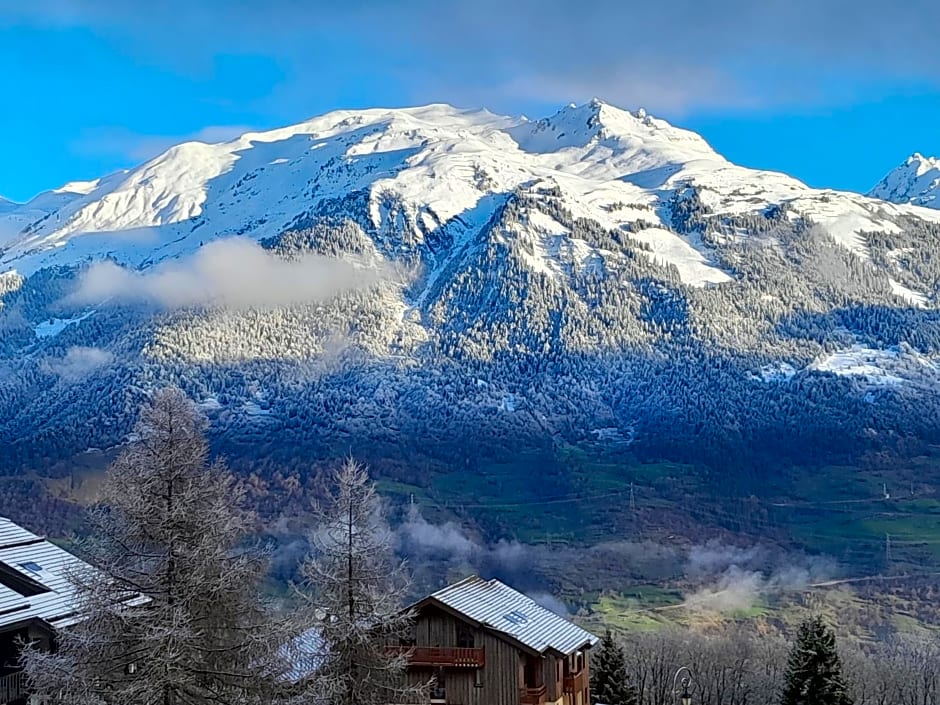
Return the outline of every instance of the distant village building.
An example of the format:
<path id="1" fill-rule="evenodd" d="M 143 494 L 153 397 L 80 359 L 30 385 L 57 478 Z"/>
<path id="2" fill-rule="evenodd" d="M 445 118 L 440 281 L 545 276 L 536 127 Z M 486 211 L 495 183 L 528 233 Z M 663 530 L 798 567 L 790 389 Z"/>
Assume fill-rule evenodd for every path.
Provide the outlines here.
<path id="1" fill-rule="evenodd" d="M 473 576 L 434 593 L 413 606 L 416 616 L 412 638 L 396 647 L 411 655 L 407 677 L 410 683 L 421 684 L 433 677 L 436 683 L 429 702 L 444 705 L 589 705 L 590 649 L 599 641 L 596 636 L 536 603 L 530 598 L 497 580 L 486 580 Z"/>

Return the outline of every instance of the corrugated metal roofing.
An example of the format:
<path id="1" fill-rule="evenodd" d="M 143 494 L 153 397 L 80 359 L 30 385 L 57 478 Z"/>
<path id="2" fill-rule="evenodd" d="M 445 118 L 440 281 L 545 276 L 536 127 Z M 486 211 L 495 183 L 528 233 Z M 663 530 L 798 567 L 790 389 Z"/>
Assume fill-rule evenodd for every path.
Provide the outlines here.
<path id="1" fill-rule="evenodd" d="M 497 580 L 486 581 L 477 576 L 472 576 L 432 594 L 431 598 L 489 628 L 506 634 L 539 653 L 552 649 L 568 655 L 588 645 L 593 646 L 599 640 L 596 636 L 540 605 L 530 598 Z"/>
<path id="2" fill-rule="evenodd" d="M 320 631 L 316 628 L 312 628 L 297 636 L 291 643 L 283 647 L 283 653 L 291 661 L 291 667 L 284 677 L 288 681 L 297 682 L 313 675 L 318 671 L 326 656 L 325 646 Z"/>
<path id="3" fill-rule="evenodd" d="M 25 620 L 38 618 L 53 624 L 61 624 L 60 620 L 73 617 L 77 606 L 74 590 L 68 578 L 71 572 L 91 569 L 88 564 L 66 551 L 19 526 L 8 519 L 0 517 L 0 561 L 13 570 L 46 587 L 48 591 L 37 595 L 25 596 L 4 585 L 0 585 L 0 627 Z M 27 568 L 22 564 L 32 564 Z"/>

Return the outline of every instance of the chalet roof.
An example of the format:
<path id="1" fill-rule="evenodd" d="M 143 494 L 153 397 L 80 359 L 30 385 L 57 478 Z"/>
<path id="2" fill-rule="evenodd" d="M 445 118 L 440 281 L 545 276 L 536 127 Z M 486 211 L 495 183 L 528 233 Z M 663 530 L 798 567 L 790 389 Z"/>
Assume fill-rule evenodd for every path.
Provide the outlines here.
<path id="1" fill-rule="evenodd" d="M 495 579 L 487 581 L 477 576 L 472 576 L 433 593 L 428 599 L 441 604 L 494 631 L 503 633 L 538 653 L 544 653 L 551 650 L 567 655 L 587 646 L 592 646 L 599 641 L 596 636 L 540 605 L 525 595 Z"/>
<path id="2" fill-rule="evenodd" d="M 311 628 L 298 635 L 294 640 L 282 648 L 282 652 L 292 666 L 283 677 L 287 682 L 298 682 L 317 673 L 327 656 L 326 648 L 319 629 Z"/>
<path id="3" fill-rule="evenodd" d="M 63 549 L 7 519 L 0 516 L 0 628 L 25 621 L 39 619 L 54 627 L 62 627 L 77 622 L 77 598 L 69 577 L 73 572 L 92 569 L 90 565 Z"/>

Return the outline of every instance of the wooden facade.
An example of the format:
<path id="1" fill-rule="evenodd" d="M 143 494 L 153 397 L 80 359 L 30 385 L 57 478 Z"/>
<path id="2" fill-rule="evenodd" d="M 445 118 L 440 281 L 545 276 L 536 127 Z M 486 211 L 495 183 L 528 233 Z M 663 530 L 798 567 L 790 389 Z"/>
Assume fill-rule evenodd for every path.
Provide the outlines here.
<path id="1" fill-rule="evenodd" d="M 551 650 L 541 654 L 506 634 L 479 624 L 455 611 L 440 605 L 427 604 L 418 608 L 412 641 L 392 648 L 407 650 L 410 663 L 407 676 L 410 686 L 434 681 L 429 702 L 435 705 L 589 705 L 589 648 L 565 655 Z"/>
<path id="2" fill-rule="evenodd" d="M 5 625 L 0 632 L 0 705 L 26 705 L 29 701 L 28 685 L 20 663 L 20 642 L 31 642 L 46 650 L 52 650 L 54 642 L 54 635 L 51 628 L 39 621 L 33 620 L 24 623 Z"/>

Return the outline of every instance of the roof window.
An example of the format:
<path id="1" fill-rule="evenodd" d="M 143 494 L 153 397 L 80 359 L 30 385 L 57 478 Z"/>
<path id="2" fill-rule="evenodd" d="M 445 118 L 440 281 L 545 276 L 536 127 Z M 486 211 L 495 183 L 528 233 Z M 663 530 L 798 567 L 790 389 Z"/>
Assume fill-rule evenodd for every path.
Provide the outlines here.
<path id="1" fill-rule="evenodd" d="M 25 597 L 30 597 L 46 593 L 52 591 L 48 587 L 15 569 L 6 563 L 0 562 L 0 583 L 11 590 Z"/>

